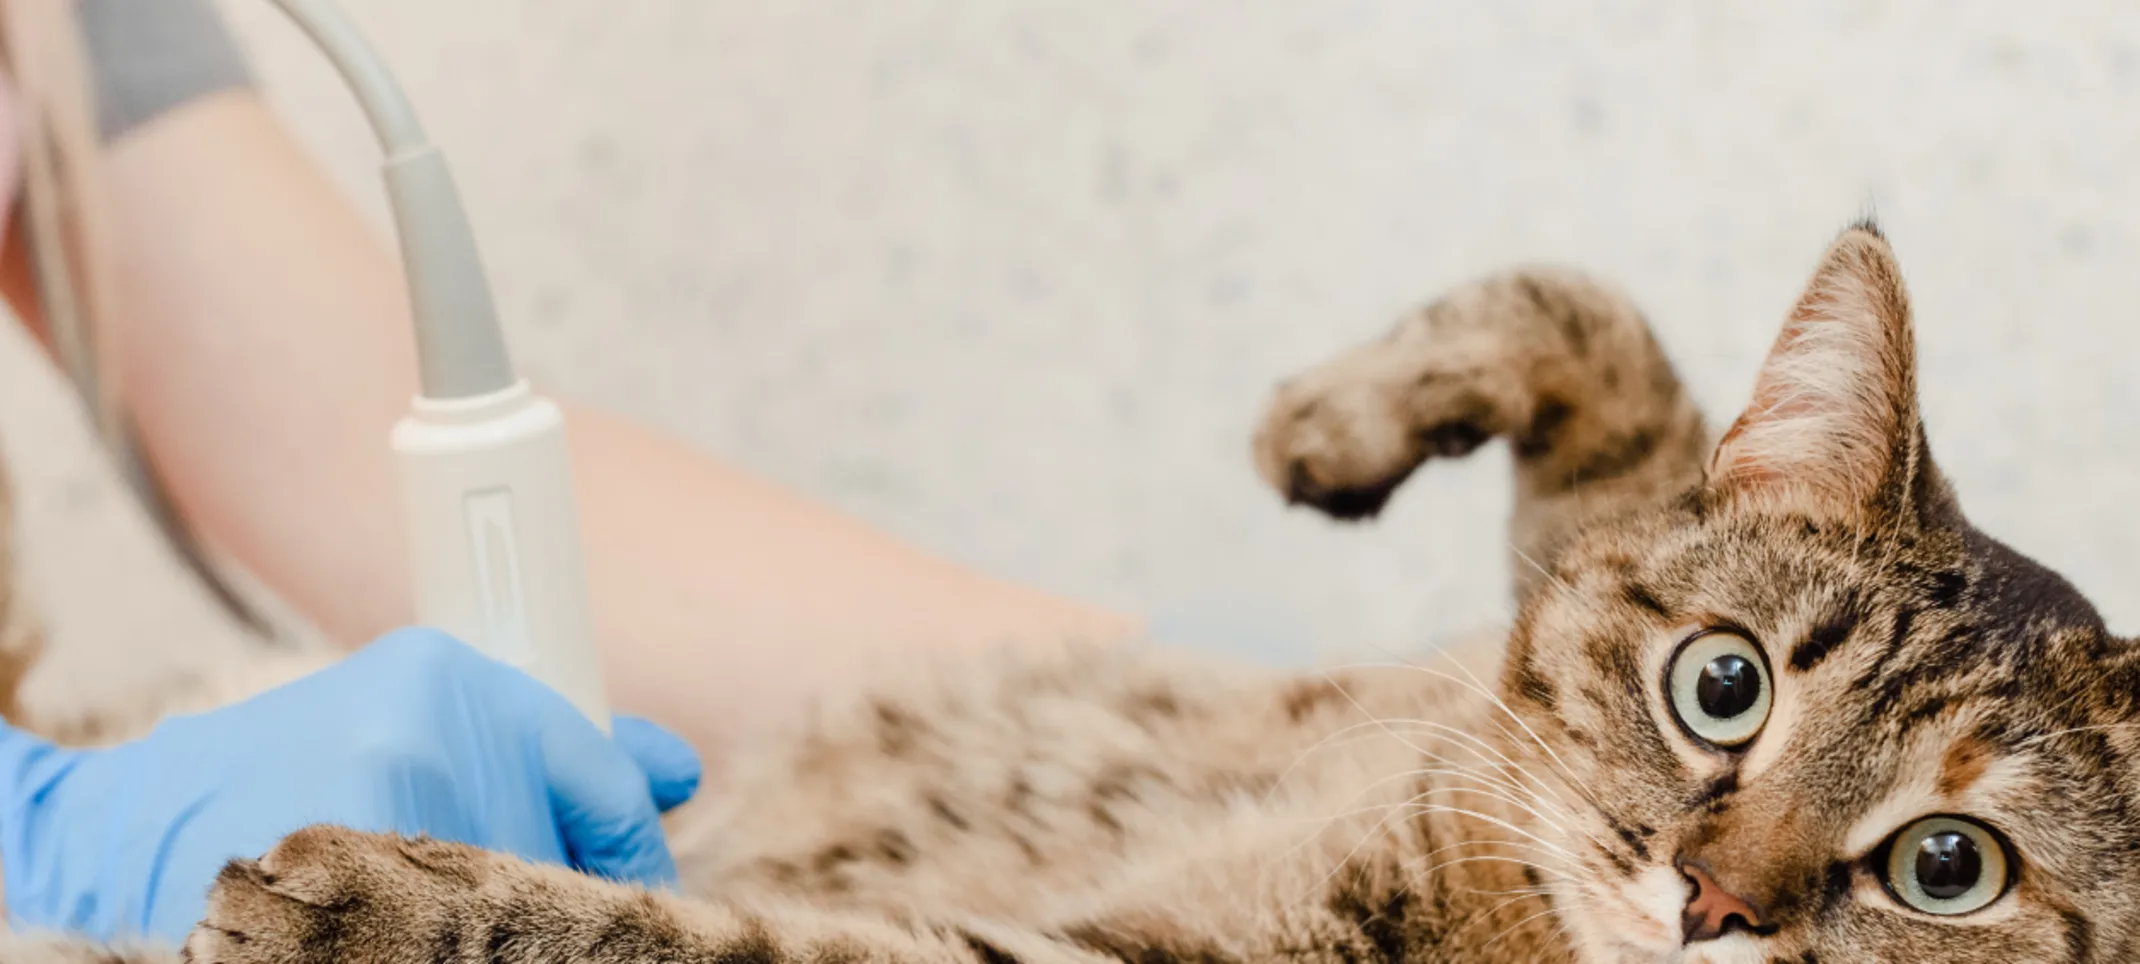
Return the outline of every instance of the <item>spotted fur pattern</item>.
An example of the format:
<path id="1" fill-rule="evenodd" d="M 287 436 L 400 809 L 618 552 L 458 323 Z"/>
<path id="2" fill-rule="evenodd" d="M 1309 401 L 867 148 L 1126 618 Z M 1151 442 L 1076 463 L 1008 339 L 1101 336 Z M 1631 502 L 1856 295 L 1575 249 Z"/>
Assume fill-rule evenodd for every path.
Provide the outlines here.
<path id="1" fill-rule="evenodd" d="M 671 826 L 685 875 L 682 894 L 650 893 L 451 844 L 314 827 L 224 871 L 185 953 L 198 962 L 899 961 L 934 962 L 1459 962 L 1503 964 L 2128 961 L 2140 958 L 2140 649 L 2115 637 L 2064 580 L 1972 527 L 1932 461 L 1917 412 L 1910 308 L 1892 252 L 1873 226 L 1841 234 L 1788 315 L 1747 410 L 1714 442 L 1638 312 L 1611 288 L 1566 269 L 1522 268 L 1462 286 L 1390 333 L 1282 386 L 1254 442 L 1259 470 L 1286 497 L 1344 519 L 1370 516 L 1421 463 L 1505 437 L 1515 451 L 1520 609 L 1504 643 L 1382 667 L 1288 676 L 1137 647 L 920 668 L 718 773 Z M 1885 858 L 1899 831 L 1937 814 L 1970 819 L 2012 860 L 1984 906 L 1940 917 L 1901 895 Z M 1726 738 L 1697 724 L 1673 673 L 1681 652 L 1719 636 L 1745 644 L 1768 698 L 1752 736 Z"/>

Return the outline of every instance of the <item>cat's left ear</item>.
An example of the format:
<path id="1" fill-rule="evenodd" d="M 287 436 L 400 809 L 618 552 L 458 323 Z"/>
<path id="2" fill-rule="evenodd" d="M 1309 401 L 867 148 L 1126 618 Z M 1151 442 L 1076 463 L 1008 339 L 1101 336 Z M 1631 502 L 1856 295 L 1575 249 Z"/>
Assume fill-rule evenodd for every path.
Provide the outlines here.
<path id="1" fill-rule="evenodd" d="M 1759 375 L 1751 403 L 1720 441 L 1709 465 L 1708 487 L 1720 496 L 1836 521 L 1888 519 L 1952 502 L 1928 455 L 1918 406 L 1915 349 L 1910 307 L 1898 262 L 1884 236 L 1868 220 L 1845 231 L 1828 249 L 1776 340 Z"/>

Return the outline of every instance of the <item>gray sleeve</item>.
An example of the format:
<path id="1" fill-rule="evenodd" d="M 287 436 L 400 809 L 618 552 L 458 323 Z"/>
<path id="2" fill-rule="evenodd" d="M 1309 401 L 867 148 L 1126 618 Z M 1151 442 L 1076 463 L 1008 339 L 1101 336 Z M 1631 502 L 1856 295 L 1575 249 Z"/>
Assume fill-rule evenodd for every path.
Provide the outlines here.
<path id="1" fill-rule="evenodd" d="M 206 95 L 232 88 L 252 86 L 253 80 L 247 61 L 211 0 L 79 0 L 77 5 L 96 97 L 100 137 L 108 143 L 174 107 Z"/>

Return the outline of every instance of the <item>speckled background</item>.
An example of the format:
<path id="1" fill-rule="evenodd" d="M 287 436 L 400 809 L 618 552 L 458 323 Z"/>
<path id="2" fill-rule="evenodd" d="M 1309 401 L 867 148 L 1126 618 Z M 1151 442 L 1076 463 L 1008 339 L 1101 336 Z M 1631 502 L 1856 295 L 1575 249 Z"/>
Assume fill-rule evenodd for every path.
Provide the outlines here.
<path id="1" fill-rule="evenodd" d="M 2140 297 L 2140 21 L 2117 2 L 1567 3 L 1289 2 L 562 0 L 346 0 L 393 62 L 460 171 L 520 358 L 554 389 L 624 411 L 964 562 L 1146 614 L 1166 636 L 1291 660 L 1325 647 L 1414 644 L 1502 616 L 1506 456 L 1497 448 L 1421 476 L 1373 528 L 1341 528 L 1282 507 L 1254 480 L 1245 451 L 1252 419 L 1274 379 L 1383 328 L 1404 307 L 1462 278 L 1520 257 L 1578 261 L 1619 279 L 1637 294 L 1704 402 L 1721 416 L 1741 401 L 1774 326 L 1825 240 L 1871 202 L 1903 253 L 1920 312 L 1929 425 L 1938 452 L 1979 522 L 2074 577 L 2126 632 L 2140 630 L 2140 525 L 2129 505 L 2140 477 L 2139 394 L 2128 374 Z M 78 664 L 141 633 L 213 641 L 220 632 L 143 537 L 52 390 L 9 341 L 0 357 L 0 424 L 27 477 L 31 550 Z M 226 4 L 294 122 L 372 212 L 380 209 L 365 129 L 325 68 L 262 3 Z"/>

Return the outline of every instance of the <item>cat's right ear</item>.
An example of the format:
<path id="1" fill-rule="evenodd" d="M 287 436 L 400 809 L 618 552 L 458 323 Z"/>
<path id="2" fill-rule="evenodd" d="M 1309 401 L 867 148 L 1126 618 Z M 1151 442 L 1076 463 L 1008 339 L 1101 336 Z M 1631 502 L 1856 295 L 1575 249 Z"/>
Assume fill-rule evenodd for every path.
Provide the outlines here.
<path id="1" fill-rule="evenodd" d="M 1708 488 L 1722 498 L 1837 521 L 1859 519 L 1908 505 L 1929 467 L 1918 410 L 1911 312 L 1899 265 L 1882 233 L 1869 221 L 1852 226 L 1831 244 L 1784 325 L 1759 374 L 1751 403 L 1719 442 L 1709 466 Z"/>

